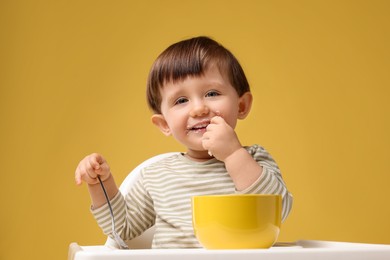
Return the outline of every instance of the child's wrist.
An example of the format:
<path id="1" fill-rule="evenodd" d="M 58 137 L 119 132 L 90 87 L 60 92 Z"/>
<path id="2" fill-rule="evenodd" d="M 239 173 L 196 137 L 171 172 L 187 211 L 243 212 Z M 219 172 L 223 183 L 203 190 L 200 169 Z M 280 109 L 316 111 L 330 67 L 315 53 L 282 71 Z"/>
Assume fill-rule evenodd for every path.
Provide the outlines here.
<path id="1" fill-rule="evenodd" d="M 242 154 L 248 152 L 242 147 L 240 147 L 236 149 L 229 155 L 223 160 L 225 164 L 226 164 L 230 163 L 235 162 L 241 158 Z"/>

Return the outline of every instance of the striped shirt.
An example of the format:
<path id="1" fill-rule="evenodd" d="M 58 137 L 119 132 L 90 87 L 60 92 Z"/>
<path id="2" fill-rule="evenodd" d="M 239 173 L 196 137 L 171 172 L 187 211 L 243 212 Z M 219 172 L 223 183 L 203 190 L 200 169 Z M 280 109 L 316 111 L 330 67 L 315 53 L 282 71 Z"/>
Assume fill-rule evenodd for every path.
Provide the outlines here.
<path id="1" fill-rule="evenodd" d="M 196 195 L 227 194 L 241 193 L 246 194 L 282 194 L 282 220 L 286 219 L 291 209 L 292 203 L 292 196 L 288 191 L 282 177 L 279 169 L 275 162 L 265 149 L 257 145 L 244 147 L 263 168 L 262 174 L 251 186 L 244 190 L 237 191 L 231 178 L 226 170 L 223 162 L 213 159 L 203 162 L 192 161 L 181 154 L 176 154 L 163 159 L 141 170 L 141 176 L 130 191 L 124 196 L 119 192 L 111 201 L 116 221 L 116 229 L 124 240 L 129 240 L 141 234 L 151 226 L 156 225 L 156 230 L 151 248 L 192 248 L 201 247 L 194 235 L 192 223 L 191 197 Z M 111 220 L 108 206 L 107 204 L 99 208 L 91 210 L 98 224 L 106 235 L 111 235 Z"/>

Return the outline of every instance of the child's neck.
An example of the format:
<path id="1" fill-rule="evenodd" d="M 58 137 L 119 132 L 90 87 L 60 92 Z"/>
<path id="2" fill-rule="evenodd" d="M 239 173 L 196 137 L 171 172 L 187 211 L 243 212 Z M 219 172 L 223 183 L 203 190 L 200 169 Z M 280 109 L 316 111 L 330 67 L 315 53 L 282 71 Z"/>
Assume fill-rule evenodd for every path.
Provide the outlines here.
<path id="1" fill-rule="evenodd" d="M 190 150 L 185 153 L 184 155 L 185 157 L 191 160 L 201 162 L 209 160 L 215 157 L 209 155 L 207 151 L 194 151 Z"/>

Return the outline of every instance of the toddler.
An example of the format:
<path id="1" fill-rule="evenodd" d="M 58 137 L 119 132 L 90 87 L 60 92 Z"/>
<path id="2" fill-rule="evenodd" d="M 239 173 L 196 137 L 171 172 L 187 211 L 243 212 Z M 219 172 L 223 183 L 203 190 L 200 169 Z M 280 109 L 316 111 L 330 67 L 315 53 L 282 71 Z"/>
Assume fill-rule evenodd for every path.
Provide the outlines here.
<path id="1" fill-rule="evenodd" d="M 75 178 L 77 185 L 86 182 L 92 199 L 91 211 L 105 234 L 112 235 L 110 212 L 97 177 L 101 178 L 107 190 L 116 219 L 116 230 L 124 240 L 129 240 L 138 236 L 150 227 L 156 225 L 152 248 L 192 248 L 201 247 L 194 235 L 192 226 L 191 197 L 196 195 L 225 194 L 282 194 L 282 220 L 286 219 L 292 207 L 292 197 L 287 189 L 277 165 L 267 151 L 259 145 L 243 146 L 234 130 L 238 119 L 244 119 L 251 110 L 252 96 L 248 82 L 241 66 L 232 53 L 214 40 L 202 36 L 181 41 L 170 46 L 159 56 L 152 66 L 147 83 L 147 101 L 153 113 L 151 119 L 152 123 L 159 128 L 164 135 L 172 136 L 185 147 L 186 151 L 163 159 L 143 169 L 140 178 L 127 194 L 120 193 L 105 159 L 100 155 L 95 153 L 84 158 L 76 168 Z"/>

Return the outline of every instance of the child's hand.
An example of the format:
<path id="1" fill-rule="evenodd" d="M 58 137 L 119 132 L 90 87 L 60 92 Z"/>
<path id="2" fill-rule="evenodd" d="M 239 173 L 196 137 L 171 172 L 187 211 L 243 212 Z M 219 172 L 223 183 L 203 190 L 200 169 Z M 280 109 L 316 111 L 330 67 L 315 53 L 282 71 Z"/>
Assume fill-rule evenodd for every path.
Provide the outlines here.
<path id="1" fill-rule="evenodd" d="M 106 180 L 111 174 L 109 166 L 103 157 L 96 153 L 87 156 L 81 161 L 77 167 L 75 174 L 75 180 L 77 185 L 81 185 L 83 181 L 89 184 L 95 184 L 99 183 L 97 176 L 99 175 L 102 181 Z"/>
<path id="2" fill-rule="evenodd" d="M 229 156 L 242 147 L 234 130 L 221 116 L 216 116 L 211 119 L 210 123 L 207 127 L 207 131 L 203 134 L 202 141 L 203 148 L 207 150 L 216 158 L 221 161 L 223 161 Z"/>

